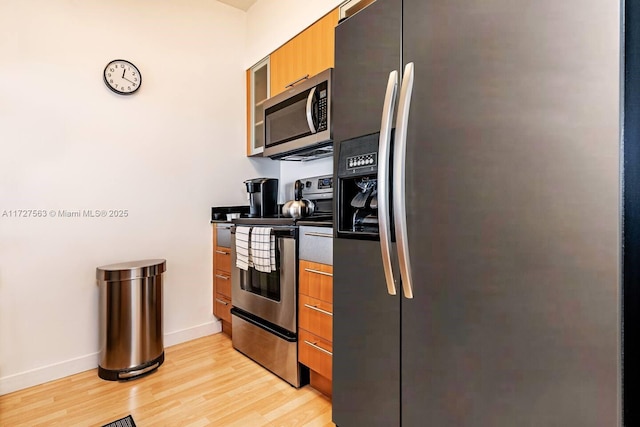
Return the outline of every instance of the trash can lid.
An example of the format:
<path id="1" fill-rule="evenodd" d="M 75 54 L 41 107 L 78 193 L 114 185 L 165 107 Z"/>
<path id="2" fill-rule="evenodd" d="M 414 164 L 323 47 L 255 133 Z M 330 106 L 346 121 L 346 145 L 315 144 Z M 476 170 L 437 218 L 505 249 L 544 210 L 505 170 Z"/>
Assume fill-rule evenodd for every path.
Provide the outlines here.
<path id="1" fill-rule="evenodd" d="M 113 264 L 97 267 L 96 272 L 97 281 L 104 281 L 109 282 L 116 281 L 129 280 L 154 276 L 158 275 L 166 271 L 166 259 L 150 259 L 144 260 L 126 262 Z"/>

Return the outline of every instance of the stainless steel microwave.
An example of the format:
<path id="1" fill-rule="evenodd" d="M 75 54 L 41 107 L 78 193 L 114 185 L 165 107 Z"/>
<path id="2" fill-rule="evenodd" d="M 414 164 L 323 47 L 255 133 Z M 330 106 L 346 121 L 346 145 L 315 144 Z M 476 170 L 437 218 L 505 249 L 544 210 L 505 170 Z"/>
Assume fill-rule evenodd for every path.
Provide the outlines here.
<path id="1" fill-rule="evenodd" d="M 302 161 L 315 159 L 332 155 L 333 149 L 331 118 L 331 99 L 332 73 L 334 69 L 330 68 L 265 101 L 264 106 L 264 155 L 273 159 Z"/>

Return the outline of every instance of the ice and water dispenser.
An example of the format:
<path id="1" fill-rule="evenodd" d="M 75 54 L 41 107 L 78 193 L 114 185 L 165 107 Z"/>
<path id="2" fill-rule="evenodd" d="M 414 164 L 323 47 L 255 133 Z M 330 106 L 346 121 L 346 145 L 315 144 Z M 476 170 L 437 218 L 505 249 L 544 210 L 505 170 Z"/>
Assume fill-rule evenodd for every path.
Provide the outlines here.
<path id="1" fill-rule="evenodd" d="M 338 206 L 338 236 L 343 237 L 351 237 L 361 239 L 378 239 L 378 199 L 377 184 L 378 162 L 378 149 L 379 133 L 375 133 L 340 142 L 337 170 L 338 184 L 337 190 Z"/>

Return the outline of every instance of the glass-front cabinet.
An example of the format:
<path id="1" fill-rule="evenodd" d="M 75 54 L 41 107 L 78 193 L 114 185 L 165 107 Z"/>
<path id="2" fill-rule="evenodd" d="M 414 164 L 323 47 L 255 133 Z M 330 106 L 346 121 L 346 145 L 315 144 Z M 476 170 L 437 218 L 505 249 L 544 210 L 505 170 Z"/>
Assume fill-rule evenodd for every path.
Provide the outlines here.
<path id="1" fill-rule="evenodd" d="M 269 57 L 266 57 L 247 71 L 247 89 L 249 94 L 248 98 L 247 119 L 247 156 L 258 155 L 262 153 L 264 148 L 264 123 L 263 104 L 269 98 L 270 92 L 270 76 Z"/>

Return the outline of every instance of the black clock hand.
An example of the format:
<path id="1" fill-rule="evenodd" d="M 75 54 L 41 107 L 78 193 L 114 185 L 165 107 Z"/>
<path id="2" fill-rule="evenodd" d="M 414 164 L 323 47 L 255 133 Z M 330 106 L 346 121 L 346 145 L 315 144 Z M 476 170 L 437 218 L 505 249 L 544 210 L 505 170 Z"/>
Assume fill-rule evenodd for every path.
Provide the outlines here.
<path id="1" fill-rule="evenodd" d="M 133 84 L 136 84 L 134 82 L 128 79 L 123 76 L 123 80 L 124 79 L 128 81 Z"/>
<path id="2" fill-rule="evenodd" d="M 122 78 L 124 78 L 126 70 L 123 70 L 123 73 Z"/>

